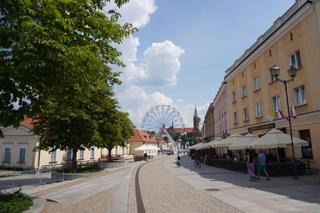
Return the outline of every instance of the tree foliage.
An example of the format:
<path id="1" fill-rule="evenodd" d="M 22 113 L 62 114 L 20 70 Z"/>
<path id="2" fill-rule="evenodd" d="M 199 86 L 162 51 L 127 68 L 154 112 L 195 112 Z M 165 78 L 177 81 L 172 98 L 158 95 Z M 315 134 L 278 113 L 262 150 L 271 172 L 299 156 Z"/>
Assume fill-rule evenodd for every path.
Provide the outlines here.
<path id="1" fill-rule="evenodd" d="M 95 145 L 101 145 L 106 136 L 101 130 L 101 120 L 105 121 L 104 126 L 109 128 L 113 138 L 117 141 L 129 134 L 114 126 L 113 122 L 117 123 L 122 117 L 118 118 L 117 102 L 113 97 L 113 85 L 120 84 L 119 73 L 113 72 L 110 65 L 125 66 L 119 59 L 121 53 L 111 45 L 121 42 L 136 30 L 131 24 L 118 25 L 119 14 L 114 10 L 110 10 L 106 13 L 102 11 L 111 1 L 93 0 L 2 0 L 0 8 L 0 125 L 4 126 L 13 125 L 18 126 L 20 121 L 26 116 L 35 118 L 35 125 L 34 132 L 42 137 L 40 148 L 49 150 L 73 148 L 75 154 L 78 149 L 82 147 L 90 148 Z M 119 7 L 127 1 L 125 0 L 114 0 Z M 14 107 L 15 102 L 19 107 Z"/>
<path id="2" fill-rule="evenodd" d="M 116 146 L 125 146 L 126 143 L 129 137 L 133 136 L 133 129 L 134 127 L 132 123 L 129 119 L 127 113 L 122 112 L 118 111 L 115 111 L 111 113 L 106 112 L 110 115 L 108 115 L 102 114 L 101 121 L 99 125 L 99 130 L 101 137 L 101 142 L 98 146 L 102 148 L 107 148 L 108 152 L 108 159 L 111 160 L 111 150 Z"/>
<path id="3" fill-rule="evenodd" d="M 117 73 L 113 73 L 108 65 L 113 64 L 124 66 L 118 58 L 121 53 L 113 47 L 111 43 L 121 43 L 123 39 L 136 30 L 129 24 L 119 25 L 117 21 L 120 15 L 113 10 L 106 14 L 101 11 L 108 2 L 100 0 L 88 1 L 66 0 L 2 0 L 0 8 L 0 115 L 0 124 L 6 126 L 13 124 L 18 125 L 20 120 L 25 116 L 33 116 L 46 108 L 47 101 L 54 101 L 58 98 L 64 98 L 71 101 L 65 94 L 70 93 L 69 96 L 80 97 L 75 92 L 85 92 L 85 89 L 90 89 L 95 87 L 108 86 L 119 82 Z M 19 109 L 13 110 L 13 102 L 18 102 Z M 119 6 L 127 1 L 115 0 Z M 89 64 L 92 69 L 87 69 Z"/>

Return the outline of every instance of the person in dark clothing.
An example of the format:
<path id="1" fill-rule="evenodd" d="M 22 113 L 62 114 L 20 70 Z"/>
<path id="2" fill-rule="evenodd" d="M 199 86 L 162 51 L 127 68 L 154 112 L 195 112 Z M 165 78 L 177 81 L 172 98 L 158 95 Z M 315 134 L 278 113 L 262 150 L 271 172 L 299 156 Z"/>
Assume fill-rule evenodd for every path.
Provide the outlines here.
<path id="1" fill-rule="evenodd" d="M 147 161 L 147 153 L 144 153 L 144 160 Z"/>

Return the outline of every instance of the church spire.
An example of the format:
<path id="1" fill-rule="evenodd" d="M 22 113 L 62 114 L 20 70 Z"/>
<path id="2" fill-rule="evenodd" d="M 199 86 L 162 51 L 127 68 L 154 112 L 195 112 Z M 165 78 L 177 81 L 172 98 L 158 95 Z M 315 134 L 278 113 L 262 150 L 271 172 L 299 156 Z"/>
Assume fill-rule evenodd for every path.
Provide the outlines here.
<path id="1" fill-rule="evenodd" d="M 195 107 L 194 117 L 198 117 L 197 107 Z"/>

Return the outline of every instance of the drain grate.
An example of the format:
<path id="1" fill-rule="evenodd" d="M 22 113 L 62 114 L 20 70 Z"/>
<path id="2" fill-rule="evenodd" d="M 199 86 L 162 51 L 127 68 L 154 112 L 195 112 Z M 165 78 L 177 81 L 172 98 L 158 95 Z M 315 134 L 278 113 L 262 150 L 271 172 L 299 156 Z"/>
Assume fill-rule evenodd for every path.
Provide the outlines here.
<path id="1" fill-rule="evenodd" d="M 207 188 L 206 191 L 220 191 L 220 189 L 216 188 Z"/>

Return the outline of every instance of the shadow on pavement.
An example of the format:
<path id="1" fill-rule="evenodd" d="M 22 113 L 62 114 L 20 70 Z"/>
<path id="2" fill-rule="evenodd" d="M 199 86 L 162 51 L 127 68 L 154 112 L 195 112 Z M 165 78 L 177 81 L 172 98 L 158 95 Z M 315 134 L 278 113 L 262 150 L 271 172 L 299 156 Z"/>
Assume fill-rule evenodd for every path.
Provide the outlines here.
<path id="1" fill-rule="evenodd" d="M 210 191 L 221 191 L 227 188 L 236 186 L 252 188 L 285 196 L 289 198 L 305 202 L 311 203 L 315 203 L 320 204 L 320 187 L 319 176 L 305 175 L 307 176 L 300 176 L 300 179 L 294 179 L 291 177 L 271 177 L 271 181 L 267 181 L 265 177 L 260 177 L 260 180 L 254 181 L 250 181 L 248 175 L 243 173 L 233 171 L 210 166 L 202 164 L 201 168 L 195 168 L 193 160 L 188 156 L 186 155 L 182 157 L 181 164 L 181 168 L 184 168 L 196 173 L 202 177 L 217 184 L 211 184 L 215 187 L 211 189 L 209 188 L 205 190 Z"/>

